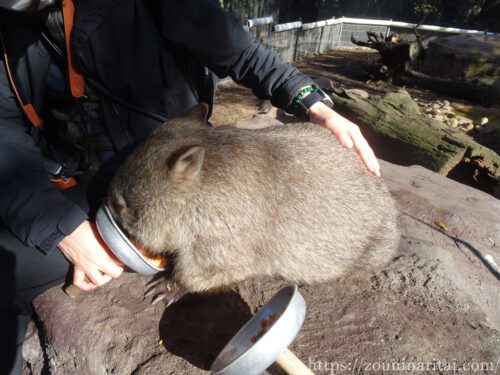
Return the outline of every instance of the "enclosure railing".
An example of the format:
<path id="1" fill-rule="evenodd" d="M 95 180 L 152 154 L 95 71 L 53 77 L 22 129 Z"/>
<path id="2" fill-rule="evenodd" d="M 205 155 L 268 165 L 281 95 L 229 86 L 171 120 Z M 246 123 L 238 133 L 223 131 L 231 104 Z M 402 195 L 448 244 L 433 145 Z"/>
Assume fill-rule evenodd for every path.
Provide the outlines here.
<path id="1" fill-rule="evenodd" d="M 344 17 L 336 19 L 335 18 L 309 23 L 303 23 L 299 21 L 282 24 L 274 24 L 274 17 L 265 17 L 246 21 L 245 26 L 262 44 L 276 51 L 285 62 L 290 62 L 311 55 L 340 47 L 356 46 L 351 42 L 351 35 L 360 40 L 366 40 L 366 31 L 371 31 L 388 35 L 393 32 L 408 40 L 415 39 L 414 30 L 415 24 L 390 20 L 365 19 Z M 452 35 L 461 34 L 490 35 L 495 34 L 484 31 L 427 25 L 418 25 L 418 33 L 422 35 L 437 36 L 447 34 Z"/>

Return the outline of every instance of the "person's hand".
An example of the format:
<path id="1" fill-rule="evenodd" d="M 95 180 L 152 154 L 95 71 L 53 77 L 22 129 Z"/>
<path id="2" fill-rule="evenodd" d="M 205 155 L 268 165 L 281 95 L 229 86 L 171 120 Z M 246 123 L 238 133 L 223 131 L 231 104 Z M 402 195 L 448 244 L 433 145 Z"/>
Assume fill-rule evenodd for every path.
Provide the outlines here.
<path id="1" fill-rule="evenodd" d="M 334 111 L 322 102 L 317 102 L 310 107 L 308 111 L 308 115 L 311 122 L 323 126 L 332 132 L 343 146 L 347 148 L 354 147 L 369 172 L 376 176 L 380 176 L 380 166 L 371 148 L 366 140 L 361 133 L 359 127 Z"/>
<path id="2" fill-rule="evenodd" d="M 108 282 L 113 278 L 117 278 L 122 274 L 124 266 L 108 252 L 109 251 L 97 232 L 95 227 L 88 221 L 84 221 L 79 227 L 66 237 L 59 243 L 58 247 L 68 260 L 74 265 L 73 284 L 80 289 L 87 291 L 99 286 L 103 285 Z"/>

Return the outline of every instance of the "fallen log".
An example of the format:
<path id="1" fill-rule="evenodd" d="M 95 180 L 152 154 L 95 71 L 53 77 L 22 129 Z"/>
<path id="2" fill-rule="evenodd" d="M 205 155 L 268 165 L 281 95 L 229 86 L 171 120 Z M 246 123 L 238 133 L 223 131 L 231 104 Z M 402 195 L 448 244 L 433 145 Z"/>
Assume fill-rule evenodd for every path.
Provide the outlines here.
<path id="1" fill-rule="evenodd" d="M 500 156 L 495 152 L 479 144 L 466 134 L 459 130 L 450 127 L 440 121 L 428 118 L 422 115 L 417 104 L 405 90 L 387 94 L 383 96 L 371 96 L 367 98 L 341 90 L 332 93 L 336 111 L 358 124 L 362 127 L 364 134 L 381 159 L 402 165 L 420 165 L 444 175 L 456 174 L 457 170 L 464 171 L 479 183 L 493 186 L 482 190 L 493 191 L 498 183 L 496 179 L 500 174 Z"/>

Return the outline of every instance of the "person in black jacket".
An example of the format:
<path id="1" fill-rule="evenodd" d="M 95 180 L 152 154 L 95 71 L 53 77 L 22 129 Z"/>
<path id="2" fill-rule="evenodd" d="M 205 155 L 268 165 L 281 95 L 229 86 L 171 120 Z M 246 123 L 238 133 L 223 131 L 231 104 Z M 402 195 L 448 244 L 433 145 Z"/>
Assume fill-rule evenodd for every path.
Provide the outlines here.
<path id="1" fill-rule="evenodd" d="M 90 290 L 120 276 L 123 266 L 111 256 L 101 242 L 92 223 L 93 215 L 106 191 L 106 184 L 116 167 L 128 152 L 164 121 L 181 114 L 201 100 L 213 104 L 216 78 L 230 76 L 233 80 L 251 88 L 257 97 L 270 100 L 276 107 L 307 117 L 311 121 L 329 129 L 345 147 L 355 147 L 366 167 L 372 174 L 379 175 L 379 166 L 371 149 L 356 126 L 329 108 L 328 100 L 310 79 L 288 64 L 281 63 L 276 54 L 262 46 L 249 35 L 234 16 L 220 8 L 216 0 L 74 0 L 74 15 L 63 12 L 61 5 L 73 7 L 73 1 L 59 0 L 8 0 L 0 4 L 0 25 L 3 57 L 0 63 L 0 271 L 1 277 L 0 318 L 0 354 L 0 373 L 19 373 L 22 366 L 20 350 L 31 312 L 31 301 L 39 294 L 64 280 L 71 265 L 73 270 L 71 278 L 74 285 L 84 290 Z M 49 180 L 49 173 L 56 177 L 77 177 L 78 185 L 61 193 Z M 85 85 L 77 84 L 82 77 Z"/>

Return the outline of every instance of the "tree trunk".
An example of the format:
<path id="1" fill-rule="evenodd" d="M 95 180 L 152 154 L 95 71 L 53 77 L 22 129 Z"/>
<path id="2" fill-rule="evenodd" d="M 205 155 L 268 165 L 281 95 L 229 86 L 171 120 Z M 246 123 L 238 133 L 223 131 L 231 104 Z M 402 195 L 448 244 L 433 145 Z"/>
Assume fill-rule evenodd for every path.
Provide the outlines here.
<path id="1" fill-rule="evenodd" d="M 421 50 L 420 44 L 418 40 L 409 42 L 401 40 L 397 37 L 395 42 L 385 40 L 382 35 L 379 36 L 372 32 L 367 32 L 368 42 L 359 41 L 355 39 L 353 35 L 351 35 L 351 42 L 357 45 L 371 48 L 376 50 L 380 53 L 381 57 L 380 63 L 392 69 L 398 69 L 406 63 L 410 61 L 414 61 L 418 56 Z"/>

